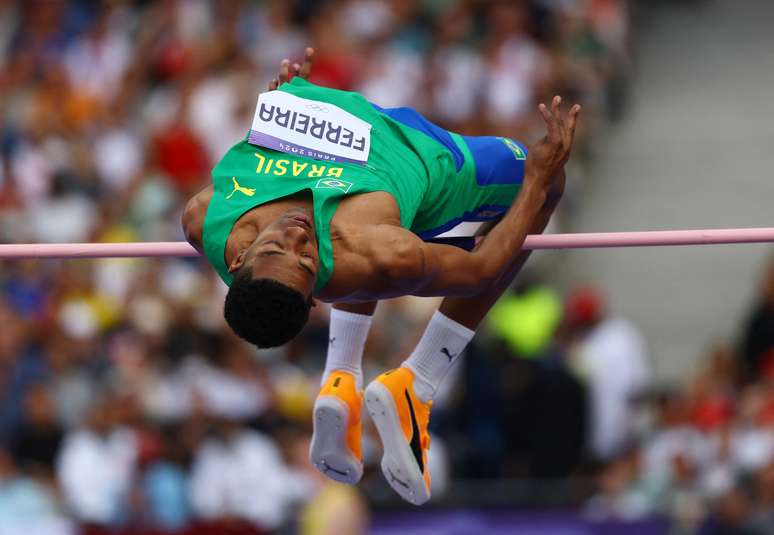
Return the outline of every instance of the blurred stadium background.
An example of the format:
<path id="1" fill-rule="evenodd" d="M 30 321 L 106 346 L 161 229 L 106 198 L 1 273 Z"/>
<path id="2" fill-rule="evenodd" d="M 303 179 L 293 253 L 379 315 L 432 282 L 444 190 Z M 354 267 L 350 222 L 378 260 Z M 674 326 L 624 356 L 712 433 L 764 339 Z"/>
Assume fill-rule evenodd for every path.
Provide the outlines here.
<path id="1" fill-rule="evenodd" d="M 231 336 L 221 317 L 223 286 L 202 260 L 25 261 L 0 263 L 0 535 L 266 533 L 316 535 L 445 533 L 751 535 L 774 534 L 774 260 L 769 246 L 753 246 L 537 253 L 513 289 L 498 305 L 433 406 L 433 501 L 419 510 L 401 502 L 381 480 L 377 436 L 366 428 L 366 476 L 358 488 L 330 484 L 306 462 L 311 414 L 327 342 L 327 308 L 319 307 L 302 337 L 278 351 L 257 353 Z M 612 0 L 292 0 L 0 1 L 0 243 L 181 240 L 180 214 L 188 196 L 207 184 L 210 166 L 247 131 L 256 99 L 284 57 L 298 58 L 307 43 L 318 50 L 312 82 L 361 92 L 381 106 L 413 105 L 440 124 L 466 134 L 501 134 L 531 142 L 541 133 L 534 104 L 557 92 L 584 105 L 583 125 L 569 172 L 570 189 L 551 227 L 556 232 L 771 225 L 774 195 L 771 173 L 774 106 L 774 3 L 767 0 L 724 1 Z M 381 303 L 365 355 L 370 377 L 404 358 L 438 302 L 402 299 Z"/>

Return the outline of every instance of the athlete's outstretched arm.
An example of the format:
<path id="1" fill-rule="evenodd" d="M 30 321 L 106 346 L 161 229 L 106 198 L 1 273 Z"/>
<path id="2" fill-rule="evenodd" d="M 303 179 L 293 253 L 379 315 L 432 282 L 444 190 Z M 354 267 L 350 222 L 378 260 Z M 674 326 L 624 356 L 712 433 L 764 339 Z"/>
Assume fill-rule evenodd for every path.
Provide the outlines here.
<path id="1" fill-rule="evenodd" d="M 492 286 L 486 289 L 482 293 L 469 297 L 446 297 L 438 310 L 447 317 L 471 330 L 475 331 L 480 323 L 501 296 L 505 292 L 528 259 L 532 250 L 522 250 L 516 259 L 509 272 Z M 556 190 L 552 193 L 530 229 L 530 234 L 541 234 L 545 229 L 561 197 L 564 184 L 564 170 L 557 180 Z"/>
<path id="2" fill-rule="evenodd" d="M 487 269 L 488 274 L 494 273 L 494 278 L 498 280 L 509 273 L 518 259 L 521 247 L 534 222 L 555 190 L 557 177 L 564 177 L 561 172 L 569 157 L 571 151 L 577 119 L 580 107 L 576 105 L 572 107 L 565 122 L 561 112 L 561 97 L 554 96 L 550 109 L 541 103 L 539 109 L 547 128 L 546 136 L 530 148 L 525 168 L 524 185 L 515 203 L 503 218 L 481 242 L 474 254 L 490 259 Z"/>
<path id="3" fill-rule="evenodd" d="M 381 226 L 374 229 L 373 241 L 382 254 L 372 256 L 371 263 L 375 268 L 373 275 L 352 278 L 359 280 L 368 280 L 369 286 L 365 293 L 371 296 L 376 295 L 385 298 L 408 294 L 426 297 L 439 296 L 462 298 L 458 302 L 473 302 L 483 295 L 498 291 L 504 281 L 515 275 L 528 257 L 529 251 L 518 251 L 506 259 L 508 267 L 501 275 L 498 267 L 489 263 L 492 259 L 479 256 L 481 242 L 476 250 L 469 252 L 456 246 L 425 242 L 407 229 Z M 552 210 L 547 208 L 548 203 L 544 203 L 530 223 L 527 216 L 523 220 L 530 234 L 542 231 Z M 464 324 L 468 322 L 454 319 Z"/>
<path id="4" fill-rule="evenodd" d="M 570 155 L 579 107 L 573 105 L 566 120 L 561 115 L 561 97 L 554 97 L 550 110 L 542 103 L 539 108 L 547 127 L 547 135 L 530 149 L 526 163 L 524 185 L 515 202 L 502 219 L 479 243 L 473 252 L 468 253 L 454 247 L 435 244 L 422 244 L 419 248 L 422 255 L 421 281 L 414 290 L 415 295 L 474 295 L 494 286 L 499 286 L 500 281 L 511 278 L 527 258 L 521 252 L 521 247 L 528 233 L 538 227 L 544 227 L 547 221 L 546 206 L 551 207 L 558 180 L 564 181 L 563 167 Z"/>

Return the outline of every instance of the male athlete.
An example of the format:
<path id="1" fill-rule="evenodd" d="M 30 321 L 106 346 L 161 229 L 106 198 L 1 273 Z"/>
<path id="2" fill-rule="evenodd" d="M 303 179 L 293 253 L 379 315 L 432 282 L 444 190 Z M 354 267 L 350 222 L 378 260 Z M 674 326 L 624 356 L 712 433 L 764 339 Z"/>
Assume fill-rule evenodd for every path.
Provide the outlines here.
<path id="1" fill-rule="evenodd" d="M 357 94 L 317 86 L 307 82 L 314 50 L 308 48 L 303 66 L 282 63 L 279 76 L 260 97 L 249 138 L 234 145 L 212 171 L 213 184 L 189 200 L 182 221 L 188 241 L 205 255 L 229 287 L 223 313 L 233 331 L 259 348 L 285 344 L 303 328 L 315 298 L 332 303 L 330 341 L 322 388 L 314 407 L 314 431 L 309 458 L 327 477 L 352 484 L 362 476 L 361 423 L 363 348 L 377 300 L 404 295 L 445 297 L 413 353 L 401 366 L 376 378 L 365 390 L 365 403 L 383 442 L 382 470 L 388 482 L 406 501 L 419 505 L 430 498 L 430 477 L 427 466 L 429 412 L 436 389 L 472 337 L 477 326 L 526 261 L 529 253 L 520 249 L 528 233 L 542 233 L 562 193 L 579 107 L 574 105 L 565 120 L 560 112 L 561 98 L 555 96 L 550 107 L 539 106 L 548 134 L 528 151 L 522 144 L 500 137 L 467 137 L 443 130 L 409 108 L 382 109 Z M 463 221 L 490 221 L 488 232 L 458 245 L 434 238 Z"/>

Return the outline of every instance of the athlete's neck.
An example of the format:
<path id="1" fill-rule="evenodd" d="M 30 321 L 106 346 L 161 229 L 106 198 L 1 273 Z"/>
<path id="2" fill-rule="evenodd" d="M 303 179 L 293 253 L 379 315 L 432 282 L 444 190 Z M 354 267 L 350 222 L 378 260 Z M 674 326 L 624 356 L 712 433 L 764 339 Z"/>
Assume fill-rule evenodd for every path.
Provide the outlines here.
<path id="1" fill-rule="evenodd" d="M 312 195 L 305 193 L 277 200 L 255 207 L 244 214 L 236 221 L 227 240 L 224 255 L 226 265 L 230 265 L 233 259 L 237 257 L 240 251 L 248 248 L 255 240 L 259 233 L 274 221 L 288 212 L 296 209 L 305 211 L 309 217 L 313 219 L 314 209 Z"/>

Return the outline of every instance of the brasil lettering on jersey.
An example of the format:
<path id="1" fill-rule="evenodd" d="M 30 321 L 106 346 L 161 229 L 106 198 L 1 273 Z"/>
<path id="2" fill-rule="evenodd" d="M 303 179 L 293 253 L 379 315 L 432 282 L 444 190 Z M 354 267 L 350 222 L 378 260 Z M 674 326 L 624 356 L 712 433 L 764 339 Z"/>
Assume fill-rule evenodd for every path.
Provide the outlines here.
<path id="1" fill-rule="evenodd" d="M 256 169 L 256 174 L 270 174 L 276 176 L 288 176 L 310 178 L 335 177 L 341 177 L 344 171 L 344 167 L 321 164 L 277 158 L 267 157 L 259 153 L 255 153 L 258 163 Z"/>
<path id="2" fill-rule="evenodd" d="M 301 98 L 283 91 L 272 91 L 260 95 L 248 141 L 252 144 L 296 155 L 324 160 L 366 164 L 370 150 L 370 138 L 371 124 L 330 103 Z"/>

